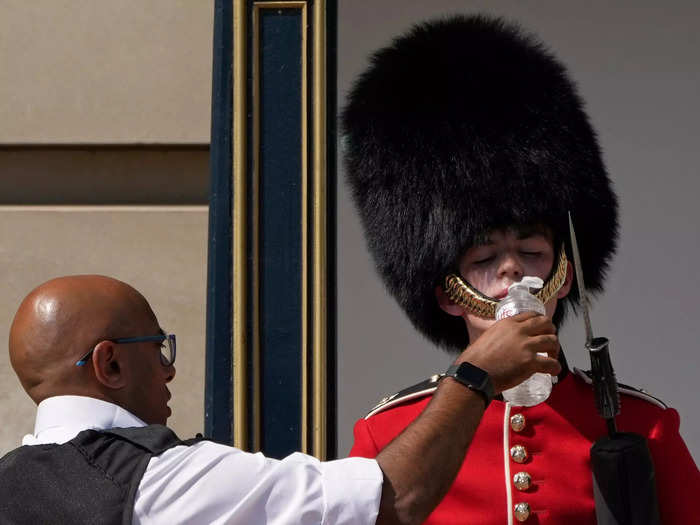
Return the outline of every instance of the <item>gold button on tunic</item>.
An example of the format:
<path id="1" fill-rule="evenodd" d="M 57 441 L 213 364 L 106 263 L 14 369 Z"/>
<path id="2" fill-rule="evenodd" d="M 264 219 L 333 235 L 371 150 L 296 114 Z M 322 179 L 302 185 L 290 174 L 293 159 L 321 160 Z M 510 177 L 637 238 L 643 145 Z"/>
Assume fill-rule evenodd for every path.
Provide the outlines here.
<path id="1" fill-rule="evenodd" d="M 510 448 L 510 453 L 511 457 L 514 462 L 519 463 L 523 463 L 527 460 L 528 455 L 527 451 L 525 447 L 521 445 L 516 445 Z"/>
<path id="2" fill-rule="evenodd" d="M 524 491 L 530 488 L 531 484 L 531 478 L 530 473 L 523 471 L 516 473 L 513 477 L 513 482 L 516 488 L 521 491 Z"/>
<path id="3" fill-rule="evenodd" d="M 530 505 L 525 502 L 519 502 L 514 507 L 514 513 L 515 519 L 519 522 L 525 522 L 529 518 L 530 514 Z"/>
<path id="4" fill-rule="evenodd" d="M 525 428 L 526 424 L 526 419 L 523 414 L 519 413 L 520 414 L 514 414 L 510 419 L 510 425 L 512 430 L 516 432 L 521 432 Z"/>

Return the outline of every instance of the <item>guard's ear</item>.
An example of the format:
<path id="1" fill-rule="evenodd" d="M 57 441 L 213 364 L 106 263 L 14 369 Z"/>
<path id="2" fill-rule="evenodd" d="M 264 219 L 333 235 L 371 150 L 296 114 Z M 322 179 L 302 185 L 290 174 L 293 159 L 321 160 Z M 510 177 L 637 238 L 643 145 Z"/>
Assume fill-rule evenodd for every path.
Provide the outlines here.
<path id="1" fill-rule="evenodd" d="M 567 264 L 566 275 L 565 280 L 562 286 L 557 293 L 557 299 L 561 299 L 567 296 L 571 289 L 573 282 L 573 267 L 571 262 L 567 260 Z"/>
<path id="2" fill-rule="evenodd" d="M 97 380 L 104 386 L 111 389 L 120 389 L 126 384 L 124 372 L 124 363 L 121 362 L 121 354 L 118 350 L 117 345 L 110 341 L 101 341 L 95 348 L 92 355 L 92 366 Z"/>
<path id="3" fill-rule="evenodd" d="M 462 317 L 464 313 L 464 308 L 461 306 L 453 302 L 447 295 L 442 287 L 438 285 L 435 289 L 435 295 L 439 305 L 442 310 L 450 315 Z"/>

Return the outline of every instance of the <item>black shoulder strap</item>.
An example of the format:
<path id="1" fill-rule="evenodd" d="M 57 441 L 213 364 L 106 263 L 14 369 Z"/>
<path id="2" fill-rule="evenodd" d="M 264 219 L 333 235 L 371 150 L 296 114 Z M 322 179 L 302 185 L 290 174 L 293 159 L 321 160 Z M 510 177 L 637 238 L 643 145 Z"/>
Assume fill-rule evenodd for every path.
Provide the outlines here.
<path id="1" fill-rule="evenodd" d="M 170 429 L 162 425 L 150 425 L 143 427 L 117 428 L 102 431 L 88 430 L 82 432 L 69 442 L 81 452 L 89 463 L 104 472 L 105 476 L 126 488 L 127 492 L 122 519 L 125 525 L 131 523 L 136 492 L 150 460 L 171 448 L 180 445 L 189 446 L 202 440 L 202 437 L 183 441 Z M 108 449 L 109 453 L 104 452 Z"/>
<path id="2" fill-rule="evenodd" d="M 376 414 L 408 401 L 424 397 L 433 393 L 436 389 L 441 376 L 440 374 L 436 374 L 421 382 L 399 391 L 391 395 L 385 397 L 376 405 L 369 412 L 364 419 L 368 419 Z"/>
<path id="3" fill-rule="evenodd" d="M 364 419 L 368 419 L 372 416 L 406 402 L 424 397 L 433 393 L 436 389 L 439 381 L 444 374 L 436 374 L 423 381 L 385 397 L 367 413 Z M 561 371 L 557 378 L 557 382 L 561 381 L 566 377 L 569 372 L 568 364 L 562 349 L 560 348 L 558 359 L 561 366 Z M 496 399 L 502 400 L 502 396 L 499 394 Z"/>
<path id="4" fill-rule="evenodd" d="M 103 434 L 115 436 L 147 451 L 154 455 L 158 455 L 168 449 L 181 444 L 192 444 L 183 442 L 171 429 L 165 426 L 156 424 L 143 427 L 115 428 L 102 431 Z"/>
<path id="5" fill-rule="evenodd" d="M 667 409 L 668 405 L 660 399 L 652 395 L 644 389 L 634 387 L 618 382 L 618 389 L 621 394 L 624 394 L 644 400 L 663 409 Z M 575 375 L 581 379 L 587 384 L 592 385 L 592 374 L 590 370 L 583 370 L 576 368 L 574 368 Z"/>

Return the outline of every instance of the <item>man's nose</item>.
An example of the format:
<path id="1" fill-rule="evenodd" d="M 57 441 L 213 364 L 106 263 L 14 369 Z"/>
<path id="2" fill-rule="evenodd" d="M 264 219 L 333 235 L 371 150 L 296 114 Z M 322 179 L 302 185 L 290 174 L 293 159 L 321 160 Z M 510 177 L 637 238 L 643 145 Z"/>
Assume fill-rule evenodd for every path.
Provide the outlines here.
<path id="1" fill-rule="evenodd" d="M 166 383 L 168 383 L 172 381 L 176 374 L 176 369 L 173 365 L 169 365 L 169 366 L 165 368 L 167 374 L 166 379 Z"/>

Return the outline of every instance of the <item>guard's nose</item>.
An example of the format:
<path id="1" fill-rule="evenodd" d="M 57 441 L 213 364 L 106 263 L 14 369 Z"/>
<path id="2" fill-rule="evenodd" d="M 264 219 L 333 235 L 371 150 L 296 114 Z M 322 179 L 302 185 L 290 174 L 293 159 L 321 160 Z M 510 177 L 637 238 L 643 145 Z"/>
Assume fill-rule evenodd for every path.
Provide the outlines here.
<path id="1" fill-rule="evenodd" d="M 523 277 L 524 271 L 520 261 L 514 254 L 508 253 L 501 258 L 498 269 L 498 274 L 499 278 L 509 278 L 516 282 L 520 281 Z"/>

